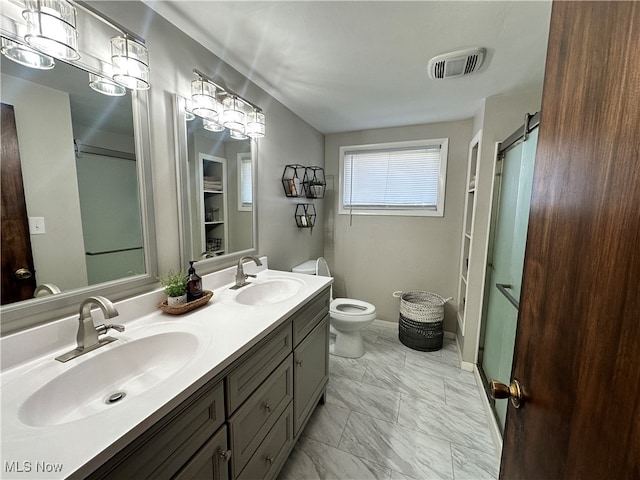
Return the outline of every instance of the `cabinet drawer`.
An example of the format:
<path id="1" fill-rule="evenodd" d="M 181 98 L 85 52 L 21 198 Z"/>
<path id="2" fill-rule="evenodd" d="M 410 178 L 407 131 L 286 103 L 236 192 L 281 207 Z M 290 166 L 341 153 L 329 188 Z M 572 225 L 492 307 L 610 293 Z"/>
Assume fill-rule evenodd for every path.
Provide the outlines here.
<path id="1" fill-rule="evenodd" d="M 328 313 L 330 301 L 329 289 L 322 292 L 316 297 L 294 314 L 293 319 L 293 345 L 297 346 L 313 329 L 322 319 Z"/>
<path id="2" fill-rule="evenodd" d="M 292 351 L 291 334 L 291 325 L 287 323 L 239 359 L 241 364 L 226 377 L 225 382 L 227 390 L 227 415 L 232 414 Z"/>
<path id="3" fill-rule="evenodd" d="M 207 386 L 175 410 L 176 414 L 166 420 L 162 420 L 118 454 L 89 478 L 127 479 L 135 478 L 140 479 L 169 479 L 196 453 L 224 422 L 224 384 L 220 382 L 212 388 Z"/>
<path id="4" fill-rule="evenodd" d="M 220 429 L 180 471 L 172 480 L 228 480 L 229 476 L 229 466 L 228 461 L 229 457 L 227 445 L 227 429 L 226 426 Z"/>
<path id="5" fill-rule="evenodd" d="M 322 321 L 296 348 L 294 352 L 294 431 L 297 436 L 302 426 L 315 407 L 320 396 L 328 381 L 329 375 L 328 354 L 329 332 L 329 318 L 327 314 Z"/>
<path id="6" fill-rule="evenodd" d="M 236 480 L 253 480 L 258 479 L 269 480 L 273 478 L 278 474 L 290 451 L 293 443 L 293 416 L 292 405 L 291 402 L 287 408 L 267 435 L 241 473 Z"/>
<path id="7" fill-rule="evenodd" d="M 232 476 L 237 477 L 269 431 L 293 398 L 293 357 L 291 353 L 288 358 L 281 364 L 233 415 L 228 421 L 233 454 L 232 461 Z"/>

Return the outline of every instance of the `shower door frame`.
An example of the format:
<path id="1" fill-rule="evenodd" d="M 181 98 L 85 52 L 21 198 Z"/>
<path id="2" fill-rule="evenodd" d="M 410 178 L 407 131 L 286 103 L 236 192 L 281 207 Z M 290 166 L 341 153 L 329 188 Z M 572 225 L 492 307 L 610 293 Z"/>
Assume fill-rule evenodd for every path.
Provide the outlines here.
<path id="1" fill-rule="evenodd" d="M 502 187 L 502 179 L 503 163 L 507 152 L 518 145 L 527 141 L 529 134 L 540 126 L 540 111 L 533 114 L 526 114 L 524 123 L 506 139 L 497 145 L 495 176 L 492 197 L 492 204 L 489 228 L 487 259 L 485 270 L 485 281 L 483 287 L 483 296 L 480 326 L 478 335 L 478 347 L 476 365 L 487 398 L 497 425 L 500 425 L 495 406 L 495 401 L 491 395 L 490 384 L 491 379 L 487 377 L 483 367 L 484 348 L 488 309 L 488 302 L 491 285 L 491 271 L 494 253 L 495 237 L 499 212 Z M 503 434 L 502 428 L 499 433 Z"/>

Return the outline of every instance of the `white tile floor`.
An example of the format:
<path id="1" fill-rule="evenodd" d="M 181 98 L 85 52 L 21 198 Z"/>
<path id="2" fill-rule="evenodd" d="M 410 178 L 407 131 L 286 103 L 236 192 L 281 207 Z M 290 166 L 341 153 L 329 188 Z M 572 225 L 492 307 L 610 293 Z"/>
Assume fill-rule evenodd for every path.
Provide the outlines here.
<path id="1" fill-rule="evenodd" d="M 331 356 L 331 374 L 325 404 L 318 406 L 280 474 L 279 480 L 326 479 L 354 480 L 375 479 L 389 480 L 424 479 L 484 480 L 497 478 L 499 462 L 473 374 L 459 369 L 458 351 L 454 341 L 445 339 L 442 350 L 434 352 L 420 352 L 409 349 L 399 342 L 396 324 L 376 320 L 364 333 L 366 352 L 362 358 L 352 359 Z"/>

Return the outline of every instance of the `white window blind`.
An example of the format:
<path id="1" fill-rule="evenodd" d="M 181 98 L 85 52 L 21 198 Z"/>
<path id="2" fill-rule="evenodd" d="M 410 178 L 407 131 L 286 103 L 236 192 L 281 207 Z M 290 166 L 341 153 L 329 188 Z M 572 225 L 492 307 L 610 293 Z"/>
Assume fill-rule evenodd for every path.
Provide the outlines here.
<path id="1" fill-rule="evenodd" d="M 238 192 L 239 194 L 239 204 L 238 206 L 239 210 L 251 210 L 252 204 L 252 163 L 250 154 L 238 154 L 239 186 Z"/>
<path id="2" fill-rule="evenodd" d="M 443 207 L 444 174 L 446 170 L 446 139 L 423 142 L 423 145 L 390 144 L 362 147 L 342 147 L 342 213 L 373 213 L 384 214 L 433 215 L 435 213 L 418 213 L 422 212 L 436 212 Z"/>

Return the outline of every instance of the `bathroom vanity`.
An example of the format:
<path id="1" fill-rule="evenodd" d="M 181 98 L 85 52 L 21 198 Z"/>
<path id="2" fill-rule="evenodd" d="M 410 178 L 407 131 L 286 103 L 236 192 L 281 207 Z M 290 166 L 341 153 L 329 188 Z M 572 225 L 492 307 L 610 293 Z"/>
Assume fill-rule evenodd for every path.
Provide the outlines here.
<path id="1" fill-rule="evenodd" d="M 242 288 L 232 293 L 228 284 L 216 289 L 212 303 L 183 317 L 167 318 L 166 314 L 155 312 L 127 326 L 132 336 L 120 348 L 139 342 L 140 348 L 132 349 L 145 352 L 147 338 L 174 334 L 171 328 L 201 335 L 198 347 L 185 343 L 181 351 L 193 348 L 192 356 L 186 364 L 147 390 L 107 405 L 102 400 L 99 407 L 84 416 L 75 413 L 65 416 L 25 413 L 25 407 L 48 385 L 73 371 L 51 364 L 55 355 L 16 366 L 3 375 L 3 407 L 2 462 L 17 466 L 10 472 L 4 471 L 3 478 L 77 478 L 104 479 L 156 478 L 195 479 L 275 479 L 317 404 L 323 401 L 329 372 L 328 364 L 330 279 L 265 270 L 253 282 L 241 297 Z M 21 402 L 15 378 L 54 368 L 53 378 Z M 291 298 L 265 298 L 260 292 L 273 284 L 283 293 L 280 283 L 301 285 Z M 105 361 L 114 358 L 114 369 L 118 368 L 116 359 L 108 354 L 120 342 L 114 342 L 77 360 L 91 368 L 91 362 L 103 353 Z M 63 465 L 60 473 L 35 471 L 38 454 Z M 212 282 L 227 282 L 231 273 L 225 270 L 204 278 L 205 288 L 212 288 Z M 29 461 L 33 471 L 20 473 L 18 467 Z M 136 336 L 138 332 L 153 332 L 150 337 Z M 45 368 L 35 369 L 36 362 L 44 362 Z M 100 366 L 107 371 L 112 361 Z M 169 368 L 158 362 L 158 369 Z M 53 403 L 60 401 L 48 395 Z M 172 341 L 180 337 L 168 336 Z"/>

